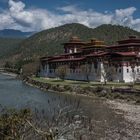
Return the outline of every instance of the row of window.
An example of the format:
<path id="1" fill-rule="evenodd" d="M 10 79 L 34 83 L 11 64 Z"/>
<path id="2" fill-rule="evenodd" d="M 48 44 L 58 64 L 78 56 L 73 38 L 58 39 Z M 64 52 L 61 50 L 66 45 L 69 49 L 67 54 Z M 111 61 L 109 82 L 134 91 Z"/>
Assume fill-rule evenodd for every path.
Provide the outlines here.
<path id="1" fill-rule="evenodd" d="M 138 72 L 139 74 L 140 71 L 138 67 L 136 71 L 133 69 L 132 68 L 132 72 Z M 128 74 L 130 72 L 128 68 L 127 71 Z"/>
<path id="2" fill-rule="evenodd" d="M 81 71 L 80 70 L 72 69 L 71 68 L 70 73 L 81 73 Z M 55 74 L 55 69 L 50 69 L 49 72 L 52 73 L 54 72 Z M 138 67 L 136 71 L 138 74 L 140 71 Z M 130 71 L 129 69 L 126 70 L 128 74 Z M 122 70 L 120 69 L 118 71 L 120 74 Z M 133 70 L 132 68 L 132 72 L 135 72 L 134 68 Z M 117 73 L 117 68 L 116 71 Z M 96 70 L 95 72 L 97 72 Z"/>
<path id="3" fill-rule="evenodd" d="M 139 73 L 140 71 L 138 67 L 136 70 L 136 72 L 133 68 L 132 71 L 133 72 L 135 72 Z M 116 73 L 118 71 L 120 74 L 122 70 L 120 69 L 118 69 L 120 70 L 116 69 Z M 129 69 L 126 70 L 128 74 L 130 71 Z"/>

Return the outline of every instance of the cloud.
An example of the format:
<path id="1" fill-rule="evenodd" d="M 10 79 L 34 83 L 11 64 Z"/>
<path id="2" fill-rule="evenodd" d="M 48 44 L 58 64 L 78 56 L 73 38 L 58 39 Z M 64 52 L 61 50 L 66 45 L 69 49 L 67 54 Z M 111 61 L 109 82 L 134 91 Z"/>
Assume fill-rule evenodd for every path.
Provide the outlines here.
<path id="1" fill-rule="evenodd" d="M 117 9 L 113 12 L 112 13 L 108 12 L 109 11 L 103 13 L 92 10 L 94 9 L 83 10 L 79 8 L 75 5 L 69 5 L 64 7 L 58 8 L 54 11 L 48 11 L 47 9 L 31 8 L 26 8 L 26 4 L 21 1 L 19 1 L 9 0 L 8 5 L 9 3 L 9 8 L 5 10 L 1 10 L 0 13 L 0 29 L 9 28 L 18 29 L 24 31 L 38 31 L 62 25 L 68 23 L 80 23 L 90 27 L 94 28 L 102 24 L 115 24 L 125 26 L 127 26 L 136 30 L 140 31 L 140 18 L 134 19 L 134 16 L 133 18 L 134 13 L 137 9 L 135 7 L 131 7 L 124 9 Z"/>

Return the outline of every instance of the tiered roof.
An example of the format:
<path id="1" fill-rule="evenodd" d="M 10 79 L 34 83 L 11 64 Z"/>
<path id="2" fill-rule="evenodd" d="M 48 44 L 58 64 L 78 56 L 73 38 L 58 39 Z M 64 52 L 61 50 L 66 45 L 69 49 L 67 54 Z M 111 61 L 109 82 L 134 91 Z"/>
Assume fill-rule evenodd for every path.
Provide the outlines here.
<path id="1" fill-rule="evenodd" d="M 75 36 L 69 40 L 69 42 L 63 44 L 73 44 L 71 45 L 77 44 L 81 44 L 80 51 L 81 52 L 71 53 L 66 53 L 56 56 L 46 57 L 41 59 L 42 61 L 55 62 L 72 61 L 82 61 L 89 57 L 102 57 L 107 55 L 108 56 L 112 56 L 129 57 L 140 57 L 140 54 L 139 56 L 138 52 L 124 50 L 120 49 L 123 47 L 131 47 L 135 46 L 140 47 L 140 39 L 134 36 L 130 36 L 128 39 L 124 40 L 118 41 L 118 45 L 113 46 L 109 46 L 107 47 L 104 43 L 104 41 L 100 41 L 94 38 L 93 37 L 90 41 L 86 42 L 80 41 L 82 40 Z M 117 48 L 120 48 L 116 51 L 112 51 Z M 89 52 L 87 53 L 83 53 L 87 50 L 91 50 L 86 52 Z"/>
<path id="2" fill-rule="evenodd" d="M 64 44 L 64 45 L 71 44 L 84 44 L 86 43 L 82 41 L 79 37 L 75 36 L 71 37 L 69 41 L 65 43 Z"/>
<path id="3" fill-rule="evenodd" d="M 122 40 L 118 41 L 118 44 L 125 44 L 136 43 L 140 43 L 140 39 L 136 36 L 129 36 L 129 38 L 125 40 Z"/>
<path id="4" fill-rule="evenodd" d="M 124 47 L 135 46 L 137 46 L 135 47 L 140 46 L 140 38 L 139 38 L 136 36 L 129 36 L 129 38 L 124 40 L 117 41 L 118 43 L 118 45 L 109 46 L 106 48 L 117 48 Z"/>

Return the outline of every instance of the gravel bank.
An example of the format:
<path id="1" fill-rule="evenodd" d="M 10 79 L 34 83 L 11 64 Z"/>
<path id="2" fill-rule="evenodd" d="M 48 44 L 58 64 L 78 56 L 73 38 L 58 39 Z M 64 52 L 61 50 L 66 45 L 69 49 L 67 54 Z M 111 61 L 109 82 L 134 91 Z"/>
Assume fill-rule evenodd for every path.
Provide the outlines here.
<path id="1" fill-rule="evenodd" d="M 122 113 L 123 114 L 125 119 L 130 122 L 135 123 L 140 126 L 140 105 L 136 105 L 132 103 L 128 103 L 121 101 L 109 100 L 106 102 L 110 104 L 108 105 L 112 106 L 110 107 L 114 109 L 117 114 L 120 113 Z"/>

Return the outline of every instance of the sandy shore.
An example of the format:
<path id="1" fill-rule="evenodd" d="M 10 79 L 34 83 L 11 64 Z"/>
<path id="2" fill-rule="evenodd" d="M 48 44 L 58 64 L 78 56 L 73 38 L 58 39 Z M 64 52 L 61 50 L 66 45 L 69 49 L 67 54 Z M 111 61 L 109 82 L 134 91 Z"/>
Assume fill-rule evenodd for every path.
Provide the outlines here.
<path id="1" fill-rule="evenodd" d="M 112 108 L 114 109 L 116 113 L 121 113 L 123 114 L 125 119 L 128 121 L 136 124 L 139 125 L 140 128 L 140 105 L 136 105 L 132 103 L 127 103 L 123 101 L 119 101 L 113 100 L 114 101 L 110 100 L 107 100 L 107 102 L 111 107 Z"/>
<path id="2" fill-rule="evenodd" d="M 17 77 L 17 74 L 13 73 L 5 72 L 1 72 L 1 74 L 14 77 Z"/>

